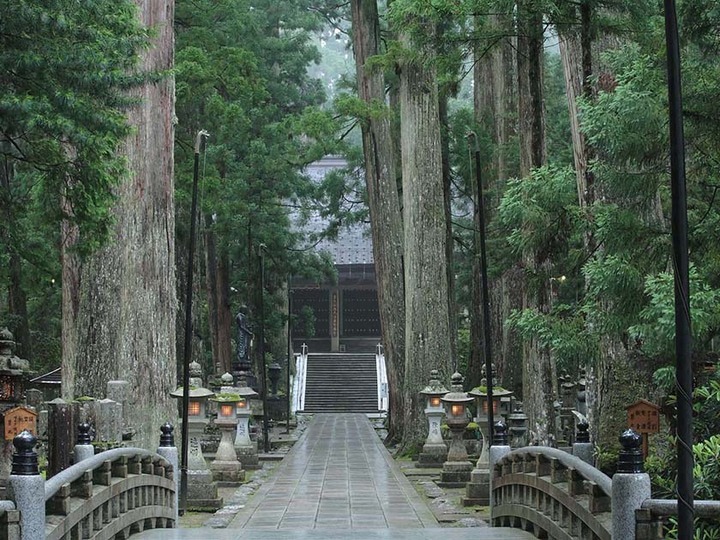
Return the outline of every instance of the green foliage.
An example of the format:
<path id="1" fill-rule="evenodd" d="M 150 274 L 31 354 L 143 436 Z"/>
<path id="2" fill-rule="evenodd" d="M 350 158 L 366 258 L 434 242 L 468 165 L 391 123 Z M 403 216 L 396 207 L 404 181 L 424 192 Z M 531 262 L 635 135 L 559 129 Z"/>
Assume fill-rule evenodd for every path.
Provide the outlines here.
<path id="1" fill-rule="evenodd" d="M 645 294 L 650 300 L 639 313 L 640 323 L 627 329 L 631 336 L 638 341 L 644 351 L 654 356 L 671 357 L 674 349 L 675 329 L 674 281 L 670 273 L 662 273 L 656 276 L 646 276 Z M 692 324 L 693 340 L 701 349 L 717 331 L 720 326 L 720 315 L 717 308 L 720 303 L 720 291 L 702 282 L 696 269 L 693 265 L 690 269 L 690 304 L 692 308 Z"/>
<path id="2" fill-rule="evenodd" d="M 720 436 L 714 435 L 705 440 L 693 445 L 694 464 L 693 469 L 693 483 L 695 500 L 717 500 L 720 495 Z M 667 498 L 675 498 L 676 470 L 674 454 L 668 453 L 661 457 L 653 457 L 648 459 L 646 467 L 653 481 L 655 496 L 661 495 Z M 694 538 L 698 540 L 710 540 L 720 538 L 720 522 L 716 520 L 708 520 L 695 518 L 695 531 Z M 666 538 L 677 539 L 677 520 L 673 517 L 666 533 Z"/>
<path id="3" fill-rule="evenodd" d="M 61 299 L 60 245 L 67 240 L 61 237 L 61 220 L 76 227 L 78 241 L 70 248 L 80 255 L 86 255 L 107 241 L 111 229 L 115 187 L 127 174 L 126 162 L 118 150 L 131 131 L 126 119 L 127 110 L 136 103 L 131 92 L 141 83 L 159 78 L 159 74 L 143 73 L 138 66 L 139 52 L 148 45 L 149 30 L 141 28 L 135 4 L 128 0 L 102 0 L 92 1 L 54 0 L 42 3 L 23 1 L 0 1 L 0 76 L 0 160 L 2 164 L 0 175 L 0 286 L 26 298 L 27 314 L 21 305 L 8 305 L 2 300 L 0 317 L 14 331 L 22 327 L 29 328 L 31 344 L 24 344 L 33 370 L 41 372 L 57 367 L 60 363 Z M 9 269 L 11 260 L 20 262 L 12 277 Z"/>
<path id="4" fill-rule="evenodd" d="M 577 223 L 578 213 L 574 205 L 576 194 L 574 183 L 574 175 L 571 169 L 548 166 L 533 170 L 529 178 L 510 180 L 499 209 L 499 217 L 504 227 L 510 231 L 508 240 L 517 255 L 532 252 L 541 260 L 551 253 L 567 250 Z"/>
<path id="5" fill-rule="evenodd" d="M 206 231 L 213 234 L 217 252 L 230 259 L 230 283 L 237 292 L 232 298 L 232 311 L 247 303 L 251 320 L 256 321 L 261 301 L 264 306 L 266 336 L 270 344 L 285 324 L 283 285 L 290 274 L 323 281 L 333 273 L 329 259 L 314 255 L 308 247 L 333 231 L 320 231 L 317 238 L 306 238 L 290 222 L 306 220 L 315 215 L 332 215 L 337 226 L 348 216 L 341 202 L 354 179 L 335 175 L 322 184 L 303 173 L 304 167 L 328 154 L 339 153 L 336 136 L 337 123 L 322 107 L 326 99 L 321 83 L 309 75 L 308 67 L 320 60 L 313 38 L 319 27 L 319 15 L 304 2 L 290 3 L 204 0 L 199 2 L 179 1 L 176 6 L 177 48 L 176 52 L 178 137 L 180 151 L 176 152 L 176 183 L 178 207 L 177 236 L 179 252 L 186 243 L 193 161 L 192 147 L 197 130 L 206 129 L 211 135 L 202 158 L 201 205 Z M 264 244 L 265 291 L 261 298 L 258 253 L 259 245 Z M 314 325 L 308 317 L 295 324 Z"/>
<path id="6" fill-rule="evenodd" d="M 573 373 L 577 372 L 578 368 L 588 361 L 593 361 L 597 356 L 599 336 L 587 325 L 586 318 L 583 313 L 577 313 L 568 305 L 556 305 L 551 313 L 545 314 L 529 309 L 512 313 L 507 323 L 517 329 L 525 339 L 537 338 L 541 347 L 546 347 L 553 353 L 557 363 L 558 370 Z"/>
<path id="7" fill-rule="evenodd" d="M 33 198 L 43 203 L 46 216 L 56 223 L 62 218 L 77 223 L 81 232 L 79 250 L 87 253 L 107 238 L 111 220 L 112 188 L 126 173 L 124 159 L 117 154 L 118 146 L 130 132 L 123 110 L 132 103 L 126 91 L 141 82 L 144 76 L 136 71 L 139 50 L 146 44 L 147 33 L 139 27 L 135 5 L 129 1 L 76 2 L 67 0 L 56 0 L 42 5 L 32 2 L 4 2 L 0 5 L 3 15 L 0 25 L 0 71 L 5 89 L 0 95 L 0 127 L 3 143 L 0 152 L 18 167 L 18 178 L 28 182 L 16 191 L 16 186 L 4 186 L 3 203 L 14 205 L 18 193 L 31 192 Z M 60 206 L 61 198 L 67 203 Z"/>

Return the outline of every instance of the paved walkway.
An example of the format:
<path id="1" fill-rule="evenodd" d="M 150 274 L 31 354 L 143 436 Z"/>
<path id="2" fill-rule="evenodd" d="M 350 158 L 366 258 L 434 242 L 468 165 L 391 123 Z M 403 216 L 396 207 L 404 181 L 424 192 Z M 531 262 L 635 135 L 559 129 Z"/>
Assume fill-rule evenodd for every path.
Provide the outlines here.
<path id="1" fill-rule="evenodd" d="M 526 532 L 501 529 L 479 528 L 460 529 L 440 528 L 431 511 L 386 450 L 367 418 L 361 414 L 318 414 L 274 473 L 231 522 L 227 529 L 182 529 L 149 531 L 133 537 L 139 540 L 234 540 L 242 538 L 269 540 L 326 539 L 345 539 L 442 540 L 526 539 L 533 538 Z"/>

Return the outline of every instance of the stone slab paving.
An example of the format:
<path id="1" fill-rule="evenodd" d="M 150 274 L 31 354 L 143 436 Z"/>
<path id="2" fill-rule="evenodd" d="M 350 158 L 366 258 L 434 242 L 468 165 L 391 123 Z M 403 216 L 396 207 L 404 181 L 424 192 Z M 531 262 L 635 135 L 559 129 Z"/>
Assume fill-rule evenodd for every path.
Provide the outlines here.
<path id="1" fill-rule="evenodd" d="M 230 540 L 249 538 L 268 540 L 329 539 L 370 540 L 392 539 L 397 540 L 520 540 L 534 538 L 528 533 L 517 530 L 482 528 L 440 528 L 432 512 L 392 458 L 364 414 L 318 414 L 272 475 L 228 525 L 227 529 L 193 529 L 151 530 L 132 537 L 141 540 Z"/>
<path id="2" fill-rule="evenodd" d="M 364 414 L 318 414 L 314 419 L 301 438 L 290 451 L 271 479 L 263 485 L 249 503 L 230 524 L 228 528 L 273 529 L 334 529 L 424 528 L 438 526 L 432 513 L 391 457 Z"/>

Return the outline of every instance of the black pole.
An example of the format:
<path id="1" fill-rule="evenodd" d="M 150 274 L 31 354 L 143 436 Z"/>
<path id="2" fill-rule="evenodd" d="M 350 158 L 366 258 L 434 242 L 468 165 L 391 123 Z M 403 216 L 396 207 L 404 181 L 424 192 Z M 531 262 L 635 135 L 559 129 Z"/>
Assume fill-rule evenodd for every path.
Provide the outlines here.
<path id="1" fill-rule="evenodd" d="M 674 275 L 676 336 L 675 340 L 677 401 L 678 505 L 678 540 L 691 540 L 694 535 L 693 459 L 691 330 L 690 321 L 687 203 L 682 105 L 680 49 L 676 11 L 674 0 L 664 0 L 667 55 L 671 176 L 672 210 L 672 234 L 675 270 Z"/>
<path id="2" fill-rule="evenodd" d="M 483 305 L 483 336 L 486 373 L 486 382 L 488 433 L 486 440 L 488 447 L 492 446 L 494 418 L 493 401 L 493 382 L 490 313 L 489 292 L 487 274 L 486 239 L 484 208 L 484 198 L 482 182 L 480 153 L 476 134 L 472 132 L 468 134 L 468 139 L 472 138 L 474 142 L 475 172 L 473 187 L 474 186 L 475 207 L 478 215 L 478 226 L 481 273 L 482 301 Z"/>
<path id="3" fill-rule="evenodd" d="M 195 145 L 191 212 L 190 217 L 190 233 L 188 252 L 188 261 L 186 281 L 184 351 L 183 360 L 183 378 L 182 427 L 181 477 L 179 509 L 180 516 L 184 514 L 187 506 L 187 479 L 188 457 L 188 420 L 189 398 L 189 368 L 191 357 L 192 331 L 192 302 L 195 240 L 196 242 L 196 221 L 198 190 L 199 157 L 202 138 L 208 136 L 207 132 L 202 130 L 197 133 Z"/>
<path id="4" fill-rule="evenodd" d="M 290 401 L 291 397 L 290 378 L 291 365 L 292 343 L 292 299 L 291 276 L 288 276 L 288 282 L 287 286 L 288 292 L 288 311 L 287 334 L 287 355 L 286 378 L 286 417 L 287 421 L 286 428 L 286 433 L 289 434 L 290 430 L 291 405 Z"/>
<path id="5" fill-rule="evenodd" d="M 259 275 L 260 279 L 259 310 L 260 323 L 259 336 L 259 351 L 261 359 L 262 379 L 263 422 L 263 430 L 264 452 L 270 452 L 268 417 L 267 392 L 267 374 L 265 354 L 265 329 L 264 306 L 264 290 L 265 286 L 264 263 L 264 256 L 265 244 L 260 244 L 258 248 Z"/>

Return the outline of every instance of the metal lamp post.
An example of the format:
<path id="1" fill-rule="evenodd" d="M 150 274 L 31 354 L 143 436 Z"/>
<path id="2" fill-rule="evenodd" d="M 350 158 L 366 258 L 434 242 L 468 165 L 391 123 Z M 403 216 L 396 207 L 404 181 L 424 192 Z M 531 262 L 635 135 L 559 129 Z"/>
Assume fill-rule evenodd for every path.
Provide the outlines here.
<path id="1" fill-rule="evenodd" d="M 687 204 L 681 82 L 680 50 L 675 0 L 664 0 L 668 82 L 672 208 L 672 239 L 674 256 L 675 318 L 676 335 L 675 339 L 678 425 L 677 431 L 678 477 L 678 540 L 691 540 L 694 535 L 693 453 L 692 402 L 692 357 L 690 315 L 688 235 Z"/>
<path id="2" fill-rule="evenodd" d="M 199 159 L 202 138 L 206 138 L 210 135 L 204 130 L 200 130 L 197 134 L 195 142 L 192 197 L 190 220 L 190 234 L 188 252 L 188 263 L 186 283 L 185 314 L 184 343 L 183 370 L 183 388 L 187 389 L 190 385 L 190 367 L 192 336 L 192 303 L 194 258 L 196 235 Z M 188 440 L 188 420 L 189 392 L 185 391 L 183 395 L 182 410 L 182 428 L 181 439 L 182 447 L 180 465 L 181 472 L 179 514 L 183 516 L 187 503 L 187 478 L 189 445 Z"/>

